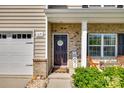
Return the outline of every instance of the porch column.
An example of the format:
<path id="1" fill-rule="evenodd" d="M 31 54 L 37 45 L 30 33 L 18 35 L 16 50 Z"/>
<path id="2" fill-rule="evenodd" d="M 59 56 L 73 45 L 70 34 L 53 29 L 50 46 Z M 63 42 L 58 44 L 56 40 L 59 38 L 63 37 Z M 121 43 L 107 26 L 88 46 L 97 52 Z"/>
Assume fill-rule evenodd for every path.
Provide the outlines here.
<path id="1" fill-rule="evenodd" d="M 81 31 L 82 29 L 81 34 L 81 65 L 82 67 L 86 67 L 87 65 L 87 21 L 84 21 L 83 19 L 81 26 Z"/>

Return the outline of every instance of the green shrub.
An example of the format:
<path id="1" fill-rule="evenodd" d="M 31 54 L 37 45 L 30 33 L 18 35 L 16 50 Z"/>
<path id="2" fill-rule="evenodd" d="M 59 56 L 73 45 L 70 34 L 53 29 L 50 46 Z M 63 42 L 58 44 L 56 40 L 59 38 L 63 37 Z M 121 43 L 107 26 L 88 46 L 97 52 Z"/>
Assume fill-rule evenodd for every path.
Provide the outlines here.
<path id="1" fill-rule="evenodd" d="M 118 76 L 114 77 L 116 76 L 112 76 L 110 79 L 110 77 L 106 77 L 104 78 L 108 81 L 107 82 L 106 88 L 121 88 L 121 83 L 120 82 L 121 78 Z"/>
<path id="2" fill-rule="evenodd" d="M 109 78 L 111 80 L 108 82 L 111 87 L 113 86 L 113 88 L 118 87 L 119 88 L 120 87 L 124 87 L 124 68 L 120 67 L 116 67 L 115 66 L 111 67 L 106 67 L 103 71 L 104 76 Z M 118 81 L 118 85 L 117 83 Z M 109 87 L 108 85 L 107 87 Z M 113 84 L 113 82 L 114 82 L 114 83 Z"/>
<path id="3" fill-rule="evenodd" d="M 101 71 L 96 68 L 86 67 L 88 68 L 79 67 L 81 68 L 76 68 L 75 70 L 75 74 L 73 76 L 74 86 L 80 88 L 119 88 L 124 87 L 124 68 L 120 67 L 108 67 L 104 69 L 102 70 L 104 71 Z"/>
<path id="4" fill-rule="evenodd" d="M 75 70 L 75 74 L 73 75 L 74 81 L 74 83 L 75 87 L 82 88 L 96 88 L 105 87 L 106 83 L 105 79 L 104 78 L 104 74 L 103 76 L 102 72 L 100 72 L 97 68 L 93 68 L 87 67 L 89 68 L 78 68 Z"/>

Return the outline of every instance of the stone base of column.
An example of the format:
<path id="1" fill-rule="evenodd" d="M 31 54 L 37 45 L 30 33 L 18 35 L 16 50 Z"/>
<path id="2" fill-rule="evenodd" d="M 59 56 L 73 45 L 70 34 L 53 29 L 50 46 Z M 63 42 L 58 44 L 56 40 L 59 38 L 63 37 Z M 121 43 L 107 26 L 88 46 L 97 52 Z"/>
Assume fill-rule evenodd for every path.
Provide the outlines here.
<path id="1" fill-rule="evenodd" d="M 47 64 L 47 59 L 33 59 L 33 77 L 42 77 L 40 78 L 44 79 L 48 76 L 48 72 L 47 69 L 48 71 Z"/>

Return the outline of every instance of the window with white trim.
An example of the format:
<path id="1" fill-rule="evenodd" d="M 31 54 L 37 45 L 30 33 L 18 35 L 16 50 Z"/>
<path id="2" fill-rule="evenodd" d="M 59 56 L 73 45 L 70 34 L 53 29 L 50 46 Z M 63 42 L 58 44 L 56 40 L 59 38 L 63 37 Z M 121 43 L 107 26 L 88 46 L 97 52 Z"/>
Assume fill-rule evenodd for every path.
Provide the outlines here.
<path id="1" fill-rule="evenodd" d="M 96 34 L 98 35 L 92 34 L 90 35 L 89 36 L 89 40 L 88 38 L 89 42 L 89 55 L 94 56 L 101 56 L 101 35 Z"/>
<path id="2" fill-rule="evenodd" d="M 117 38 L 116 34 L 89 34 L 88 37 L 88 55 L 96 57 L 105 57 L 116 56 L 117 52 L 116 54 L 117 44 L 116 42 Z"/>
<path id="3" fill-rule="evenodd" d="M 0 33 L 0 39 L 6 39 L 7 37 L 8 36 L 4 33 Z"/>

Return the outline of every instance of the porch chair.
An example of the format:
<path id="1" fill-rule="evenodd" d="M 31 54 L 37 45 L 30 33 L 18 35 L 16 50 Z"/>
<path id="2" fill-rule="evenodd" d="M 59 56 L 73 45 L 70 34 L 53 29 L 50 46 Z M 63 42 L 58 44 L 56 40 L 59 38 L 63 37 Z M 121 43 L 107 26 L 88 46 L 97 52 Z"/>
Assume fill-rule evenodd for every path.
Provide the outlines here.
<path id="1" fill-rule="evenodd" d="M 97 65 L 98 67 L 99 63 L 95 63 L 90 55 L 89 57 L 88 55 L 87 59 L 89 67 L 94 67 L 98 68 Z"/>

